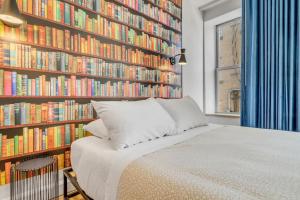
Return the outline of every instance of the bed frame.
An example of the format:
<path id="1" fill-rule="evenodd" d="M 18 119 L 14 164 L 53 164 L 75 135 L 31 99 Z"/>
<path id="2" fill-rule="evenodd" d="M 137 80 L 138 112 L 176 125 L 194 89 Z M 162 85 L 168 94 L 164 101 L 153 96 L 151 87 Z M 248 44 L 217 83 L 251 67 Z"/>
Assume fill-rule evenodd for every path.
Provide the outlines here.
<path id="1" fill-rule="evenodd" d="M 88 196 L 80 187 L 77 181 L 76 175 L 75 174 L 72 168 L 71 167 L 63 170 L 63 176 L 64 174 L 63 183 L 63 192 L 64 200 L 69 200 L 69 198 L 79 195 L 81 195 L 82 196 L 84 200 L 94 200 Z M 68 193 L 68 189 L 67 184 L 68 184 L 68 180 L 69 180 L 71 184 L 75 187 L 76 190 L 70 193 Z"/>

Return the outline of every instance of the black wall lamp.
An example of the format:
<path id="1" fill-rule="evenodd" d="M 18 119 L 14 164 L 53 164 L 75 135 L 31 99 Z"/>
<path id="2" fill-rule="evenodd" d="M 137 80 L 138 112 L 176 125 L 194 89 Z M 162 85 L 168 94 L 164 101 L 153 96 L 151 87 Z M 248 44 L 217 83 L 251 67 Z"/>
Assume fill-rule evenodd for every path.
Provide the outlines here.
<path id="1" fill-rule="evenodd" d="M 181 49 L 181 53 L 169 58 L 170 60 L 171 65 L 175 65 L 176 63 L 176 57 L 179 56 L 180 56 L 178 64 L 182 65 L 186 65 L 187 63 L 185 55 L 185 49 Z"/>
<path id="2" fill-rule="evenodd" d="M 0 13 L 0 20 L 5 24 L 9 26 L 16 27 L 22 25 L 24 22 L 24 20 L 21 14 L 20 14 L 16 0 L 4 0 L 3 3 Z"/>

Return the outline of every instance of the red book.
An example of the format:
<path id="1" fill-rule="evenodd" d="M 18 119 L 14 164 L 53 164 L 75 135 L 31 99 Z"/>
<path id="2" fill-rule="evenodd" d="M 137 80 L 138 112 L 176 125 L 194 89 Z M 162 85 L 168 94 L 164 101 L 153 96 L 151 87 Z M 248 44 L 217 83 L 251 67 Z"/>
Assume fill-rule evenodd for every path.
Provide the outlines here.
<path id="1" fill-rule="evenodd" d="M 61 146 L 65 146 L 65 126 L 60 126 L 61 130 L 60 129 L 61 135 Z"/>
<path id="2" fill-rule="evenodd" d="M 57 37 L 56 33 L 56 29 L 54 28 L 52 28 L 52 45 L 53 47 L 57 47 L 57 38 L 56 35 Z"/>
<path id="3" fill-rule="evenodd" d="M 33 26 L 30 24 L 28 24 L 27 27 L 27 42 L 32 43 L 33 43 Z"/>
<path id="4" fill-rule="evenodd" d="M 87 96 L 92 96 L 92 89 L 91 91 L 92 87 L 92 80 L 90 79 L 88 79 L 88 86 L 87 90 L 88 92 Z"/>
<path id="5" fill-rule="evenodd" d="M 12 72 L 8 71 L 4 71 L 4 95 L 11 96 L 12 94 Z"/>
<path id="6" fill-rule="evenodd" d="M 31 153 L 34 151 L 34 130 L 33 129 L 29 129 L 28 132 L 28 152 Z"/>
<path id="7" fill-rule="evenodd" d="M 8 136 L 4 135 L 2 137 L 2 156 L 5 157 L 7 156 L 7 137 Z"/>
<path id="8" fill-rule="evenodd" d="M 61 23 L 64 23 L 64 2 L 60 2 L 60 7 L 61 19 Z"/>
<path id="9" fill-rule="evenodd" d="M 74 16 L 75 10 L 73 5 L 71 5 L 70 13 L 71 25 L 72 26 L 74 26 L 75 23 L 74 22 L 75 17 Z"/>

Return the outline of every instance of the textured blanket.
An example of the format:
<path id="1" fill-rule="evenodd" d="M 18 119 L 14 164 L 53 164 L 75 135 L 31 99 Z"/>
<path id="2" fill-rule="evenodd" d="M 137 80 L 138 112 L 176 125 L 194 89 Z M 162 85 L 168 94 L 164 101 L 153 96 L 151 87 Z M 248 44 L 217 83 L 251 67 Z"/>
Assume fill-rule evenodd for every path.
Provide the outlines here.
<path id="1" fill-rule="evenodd" d="M 220 128 L 201 134 L 190 140 L 158 151 L 139 158 L 130 164 L 123 172 L 119 184 L 117 196 L 119 200 L 157 200 L 161 199 L 170 200 L 201 200 L 233 200 L 238 199 L 245 200 L 250 199 L 273 200 L 300 200 L 300 134 L 284 132 L 228 126 Z"/>

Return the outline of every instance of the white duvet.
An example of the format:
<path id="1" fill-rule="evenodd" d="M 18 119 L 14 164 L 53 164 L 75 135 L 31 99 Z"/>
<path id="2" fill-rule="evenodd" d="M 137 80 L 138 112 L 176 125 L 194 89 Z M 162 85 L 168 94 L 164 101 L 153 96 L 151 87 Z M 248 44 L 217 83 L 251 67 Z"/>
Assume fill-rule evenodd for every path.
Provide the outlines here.
<path id="1" fill-rule="evenodd" d="M 72 166 L 76 173 L 81 188 L 91 197 L 96 200 L 133 199 L 153 199 L 153 195 L 158 199 L 207 199 L 211 200 L 230 199 L 281 199 L 296 200 L 300 199 L 300 135 L 293 133 L 230 126 L 208 125 L 210 126 L 193 129 L 180 135 L 167 137 L 139 145 L 121 152 L 112 150 L 109 145 L 102 140 L 92 137 L 84 138 L 73 143 L 71 156 Z M 177 188 L 171 194 L 172 189 Z"/>

